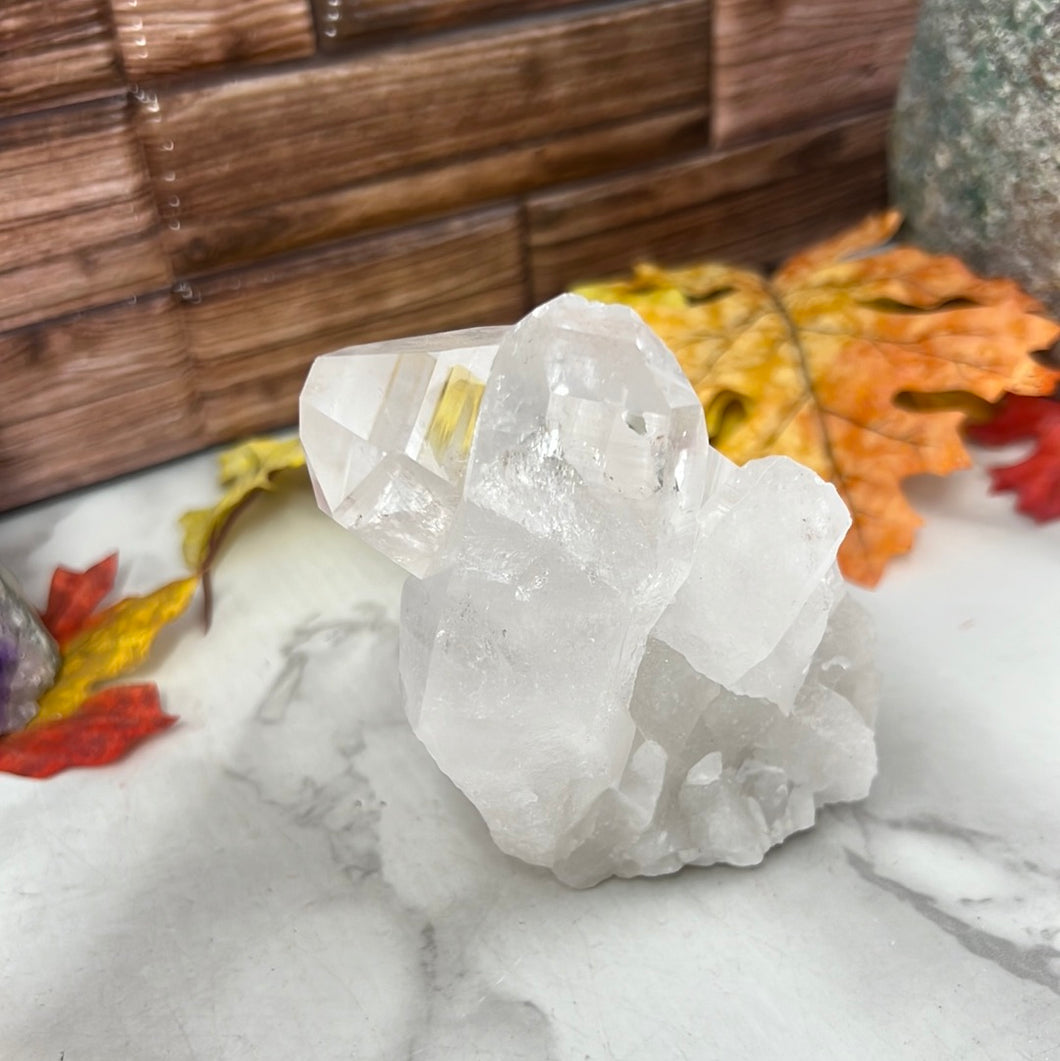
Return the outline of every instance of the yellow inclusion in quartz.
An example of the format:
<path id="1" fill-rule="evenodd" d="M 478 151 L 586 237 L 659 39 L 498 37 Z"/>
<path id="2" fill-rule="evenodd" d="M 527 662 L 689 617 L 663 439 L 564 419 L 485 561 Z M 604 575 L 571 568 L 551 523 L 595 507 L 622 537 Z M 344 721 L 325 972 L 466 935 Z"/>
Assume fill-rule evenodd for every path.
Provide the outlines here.
<path id="1" fill-rule="evenodd" d="M 427 433 L 427 440 L 436 459 L 444 466 L 465 461 L 470 450 L 479 409 L 485 385 L 461 366 L 454 366 L 447 377 L 433 414 Z"/>

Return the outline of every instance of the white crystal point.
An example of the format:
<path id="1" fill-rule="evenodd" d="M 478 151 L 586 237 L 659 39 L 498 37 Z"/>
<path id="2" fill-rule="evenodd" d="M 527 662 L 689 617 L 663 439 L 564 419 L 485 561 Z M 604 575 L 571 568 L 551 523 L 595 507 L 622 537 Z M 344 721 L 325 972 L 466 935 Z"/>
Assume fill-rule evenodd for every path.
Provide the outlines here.
<path id="1" fill-rule="evenodd" d="M 535 541 L 548 542 L 602 584 L 634 596 L 629 603 L 656 619 L 687 575 L 705 490 L 722 461 L 708 445 L 701 404 L 670 351 L 628 306 L 591 303 L 576 295 L 563 295 L 540 307 L 513 328 L 500 345 L 483 397 L 464 489 L 464 506 L 503 517 Z"/>
<path id="2" fill-rule="evenodd" d="M 406 587 L 403 604 L 404 675 L 412 724 L 439 764 L 480 809 L 501 847 L 534 862 L 551 864 L 560 856 L 562 837 L 576 826 L 596 799 L 622 778 L 636 731 L 627 707 L 648 633 L 688 573 L 711 459 L 700 403 L 670 353 L 631 310 L 564 296 L 533 312 L 502 341 L 484 392 L 451 547 L 438 574 Z"/>
<path id="3" fill-rule="evenodd" d="M 346 397 L 338 398 L 315 366 L 303 397 L 303 441 L 323 506 L 421 577 L 407 579 L 402 599 L 401 669 L 409 721 L 440 766 L 475 803 L 501 848 L 581 887 L 608 877 L 668 873 L 687 863 L 751 865 L 792 832 L 812 826 L 818 805 L 865 796 L 875 770 L 875 684 L 864 617 L 845 593 L 833 561 L 850 520 L 833 487 L 784 458 L 754 461 L 739 469 L 708 446 L 701 406 L 672 355 L 630 310 L 563 295 L 482 348 L 452 336 L 428 337 L 415 356 L 432 358 L 434 388 L 417 383 L 405 405 L 372 379 L 405 379 L 398 345 L 381 344 L 370 353 L 391 358 L 384 371 L 356 352 L 329 359 Z M 447 399 L 441 387 L 471 367 L 469 351 L 479 351 L 472 375 L 485 381 L 473 402 Z M 389 434 L 372 431 L 386 409 Z M 463 445 L 445 442 L 466 428 Z M 349 520 L 350 497 L 361 517 Z"/>
<path id="4" fill-rule="evenodd" d="M 823 483 L 812 471 L 782 456 L 754 460 L 732 471 L 702 506 L 699 516 L 700 540 L 689 575 L 658 623 L 656 636 L 681 652 L 700 673 L 738 693 L 771 696 L 785 710 L 790 710 L 805 676 L 808 661 L 822 634 L 838 588 L 826 579 L 851 520 L 834 487 Z M 794 636 L 800 644 L 788 645 Z"/>
<path id="5" fill-rule="evenodd" d="M 464 426 L 473 427 L 475 401 L 463 404 L 471 423 L 452 424 L 447 447 L 432 445 L 431 428 L 443 396 L 468 383 L 473 394 L 486 378 L 505 328 L 483 328 L 369 344 L 317 358 L 309 374 L 300 399 L 300 431 L 318 504 L 334 519 L 412 573 L 422 576 L 446 541 L 451 520 L 461 494 L 467 449 L 459 444 Z"/>

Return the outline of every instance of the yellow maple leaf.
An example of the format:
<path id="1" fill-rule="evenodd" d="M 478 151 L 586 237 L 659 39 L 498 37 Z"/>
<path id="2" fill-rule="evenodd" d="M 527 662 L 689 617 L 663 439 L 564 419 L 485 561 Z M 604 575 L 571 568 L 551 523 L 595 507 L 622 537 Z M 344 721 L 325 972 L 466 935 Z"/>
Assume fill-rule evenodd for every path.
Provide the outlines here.
<path id="1" fill-rule="evenodd" d="M 39 702 L 40 709 L 31 726 L 72 716 L 99 685 L 122 675 L 140 663 L 146 656 L 158 632 L 187 608 L 199 581 L 197 575 L 166 584 L 146 596 L 123 599 L 102 612 L 89 628 L 74 637 L 64 648 L 61 667 L 55 683 Z"/>
<path id="2" fill-rule="evenodd" d="M 911 247 L 883 247 L 901 224 L 894 211 L 869 218 L 852 229 L 789 260 L 770 278 L 742 269 L 714 263 L 671 271 L 640 265 L 629 281 L 582 286 L 576 290 L 588 298 L 631 305 L 674 352 L 701 399 L 713 445 L 739 464 L 764 454 L 786 454 L 834 483 L 852 513 L 853 524 L 838 554 L 842 571 L 851 580 L 874 586 L 890 557 L 909 551 L 920 519 L 901 493 L 901 480 L 917 473 L 945 474 L 970 463 L 958 430 L 975 403 L 998 401 L 1003 393 L 1040 394 L 1052 392 L 1058 376 L 1027 356 L 1050 345 L 1060 336 L 1060 326 L 1041 315 L 1041 307 L 1009 280 L 978 278 L 955 258 L 931 255 Z"/>
<path id="3" fill-rule="evenodd" d="M 212 613 L 212 592 L 211 569 L 224 538 L 234 519 L 256 494 L 275 489 L 275 479 L 281 472 L 305 467 L 305 455 L 297 438 L 276 439 L 258 438 L 249 440 L 222 452 L 218 457 L 220 485 L 226 490 L 218 503 L 211 507 L 189 511 L 181 516 L 180 522 L 183 532 L 183 555 L 188 567 L 202 576 L 204 623 L 209 629 Z"/>
<path id="4" fill-rule="evenodd" d="M 304 453 L 297 438 L 275 440 L 261 438 L 250 440 L 219 454 L 219 482 L 226 489 L 219 502 L 211 507 L 187 512 L 179 519 L 183 532 L 183 555 L 188 566 L 196 572 L 207 569 L 230 521 L 254 493 L 275 488 L 274 477 L 283 471 L 303 467 L 306 463 Z"/>

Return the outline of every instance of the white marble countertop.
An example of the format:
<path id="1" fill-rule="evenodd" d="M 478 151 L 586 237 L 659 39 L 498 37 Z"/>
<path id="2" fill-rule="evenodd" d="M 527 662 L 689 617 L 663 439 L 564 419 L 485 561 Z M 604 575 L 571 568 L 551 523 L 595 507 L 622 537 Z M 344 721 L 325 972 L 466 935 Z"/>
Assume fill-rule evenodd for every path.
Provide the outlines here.
<path id="1" fill-rule="evenodd" d="M 678 1059 L 1060 1059 L 1060 525 L 1040 528 L 1012 513 L 1010 499 L 989 496 L 982 470 L 913 483 L 914 502 L 928 518 L 913 558 L 895 565 L 877 592 L 859 594 L 877 619 L 884 691 L 879 728 L 880 774 L 866 803 L 824 812 L 817 828 L 788 842 L 754 870 L 692 869 L 665 880 L 613 881 L 580 893 L 498 853 L 473 809 L 437 770 L 404 723 L 396 688 L 394 623 L 401 573 L 319 516 L 307 490 L 259 502 L 230 541 L 217 573 L 215 625 L 206 637 L 191 614 L 166 633 L 143 671 L 183 721 L 111 769 L 70 771 L 44 782 L 0 775 L 0 1056 L 6 1061 L 112 1061 L 116 1059 L 671 1061 Z M 0 558 L 41 602 L 54 565 L 86 566 L 117 546 L 122 558 L 121 592 L 144 592 L 181 572 L 175 516 L 216 498 L 212 457 L 202 456 L 0 519 Z"/>

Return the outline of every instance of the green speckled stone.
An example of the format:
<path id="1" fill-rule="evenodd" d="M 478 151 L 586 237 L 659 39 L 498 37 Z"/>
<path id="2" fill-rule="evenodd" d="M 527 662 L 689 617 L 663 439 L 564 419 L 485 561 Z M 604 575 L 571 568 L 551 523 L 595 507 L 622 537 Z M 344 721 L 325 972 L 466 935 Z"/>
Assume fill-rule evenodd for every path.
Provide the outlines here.
<path id="1" fill-rule="evenodd" d="M 981 273 L 1014 277 L 1060 316 L 1060 4 L 1055 0 L 924 0 L 917 32 L 898 95 L 891 142 L 892 201 L 907 215 L 911 238 L 927 249 L 955 253 Z"/>

